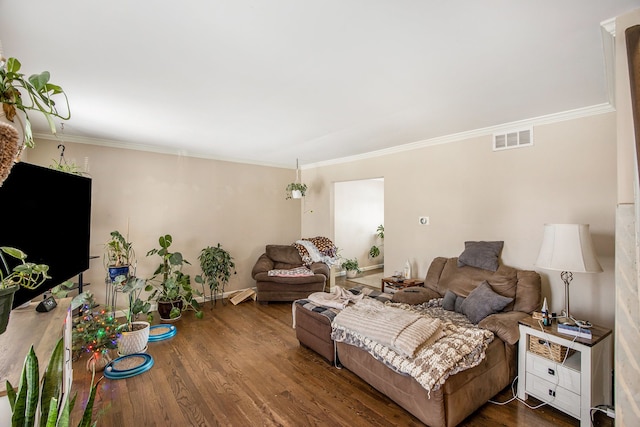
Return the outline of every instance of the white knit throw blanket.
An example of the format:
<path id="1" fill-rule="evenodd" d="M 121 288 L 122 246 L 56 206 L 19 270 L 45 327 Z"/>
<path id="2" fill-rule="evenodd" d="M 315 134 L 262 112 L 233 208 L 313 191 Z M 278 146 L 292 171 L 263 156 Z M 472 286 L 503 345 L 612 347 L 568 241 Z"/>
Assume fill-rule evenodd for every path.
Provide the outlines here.
<path id="1" fill-rule="evenodd" d="M 443 336 L 441 321 L 436 319 L 386 305 L 379 301 L 370 299 L 364 299 L 351 306 L 347 307 L 338 314 L 334 320 L 332 327 L 348 329 L 390 348 L 402 355 L 408 357 L 413 357 L 419 347 L 436 341 Z"/>

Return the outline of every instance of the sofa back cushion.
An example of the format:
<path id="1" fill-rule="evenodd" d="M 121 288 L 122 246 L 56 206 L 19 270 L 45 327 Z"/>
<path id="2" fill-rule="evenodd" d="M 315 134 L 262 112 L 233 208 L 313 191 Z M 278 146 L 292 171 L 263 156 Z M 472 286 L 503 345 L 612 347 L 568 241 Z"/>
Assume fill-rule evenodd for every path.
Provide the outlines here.
<path id="1" fill-rule="evenodd" d="M 279 269 L 288 269 L 297 267 L 302 265 L 303 262 L 297 249 L 291 245 L 266 245 L 265 250 L 266 255 L 272 260 L 274 261 L 274 268 Z"/>
<path id="2" fill-rule="evenodd" d="M 433 260 L 430 266 L 425 279 L 425 287 L 435 290 L 443 297 L 448 289 L 458 295 L 466 298 L 470 293 L 484 281 L 487 281 L 493 291 L 502 296 L 515 299 L 506 306 L 504 311 L 515 310 L 530 313 L 539 308 L 541 297 L 541 282 L 540 277 L 535 271 L 518 270 L 501 264 L 495 272 L 470 266 L 458 267 L 457 258 L 448 258 L 438 257 Z"/>

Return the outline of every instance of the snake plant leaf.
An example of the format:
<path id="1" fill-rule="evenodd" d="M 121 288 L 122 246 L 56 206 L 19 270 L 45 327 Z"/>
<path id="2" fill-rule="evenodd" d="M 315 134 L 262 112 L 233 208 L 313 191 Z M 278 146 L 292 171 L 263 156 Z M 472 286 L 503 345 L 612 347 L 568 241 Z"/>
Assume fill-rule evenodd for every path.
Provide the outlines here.
<path id="1" fill-rule="evenodd" d="M 7 396 L 9 401 L 12 412 L 13 412 L 15 401 L 17 396 L 15 391 L 8 380 L 7 379 L 6 384 Z"/>
<path id="2" fill-rule="evenodd" d="M 52 399 L 56 399 L 57 402 L 62 394 L 64 353 L 63 339 L 61 337 L 58 341 L 52 353 L 43 379 L 41 403 L 41 426 L 43 426 L 48 417 L 49 407 L 50 409 L 49 403 Z"/>
<path id="3" fill-rule="evenodd" d="M 17 427 L 34 425 L 39 393 L 39 370 L 37 357 L 32 345 L 25 359 L 21 376 L 19 388 L 13 405 L 12 426 Z"/>
<path id="4" fill-rule="evenodd" d="M 54 418 L 54 424 L 50 426 L 48 423 L 46 427 L 69 427 L 71 418 L 70 416 L 73 408 L 73 404 L 75 403 L 75 399 L 77 395 L 75 395 L 71 404 L 69 402 L 68 396 L 65 397 L 62 409 L 59 413 L 58 420 L 56 424 Z M 56 415 L 58 415 L 57 408 L 56 409 Z"/>
<path id="5" fill-rule="evenodd" d="M 47 416 L 41 413 L 41 426 L 52 427 L 56 427 L 58 420 L 58 402 L 57 398 L 52 398 L 49 403 L 47 410 Z M 60 424 L 60 427 L 68 426 L 68 421 L 67 424 Z"/>
<path id="6" fill-rule="evenodd" d="M 91 427 L 92 417 L 93 408 L 97 389 L 98 385 L 103 377 L 102 377 L 96 382 L 94 382 L 95 376 L 95 371 L 93 371 L 92 376 L 91 386 L 90 393 L 87 403 L 84 410 L 82 419 L 78 427 Z M 95 426 L 97 421 L 92 425 Z M 75 396 L 74 399 L 75 402 Z"/>

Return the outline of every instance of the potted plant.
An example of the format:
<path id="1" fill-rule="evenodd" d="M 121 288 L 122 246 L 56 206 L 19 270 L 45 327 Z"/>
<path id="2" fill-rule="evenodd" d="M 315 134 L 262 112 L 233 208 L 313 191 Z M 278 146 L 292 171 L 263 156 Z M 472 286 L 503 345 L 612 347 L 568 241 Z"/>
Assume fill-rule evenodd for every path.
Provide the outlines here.
<path id="1" fill-rule="evenodd" d="M 125 313 L 125 323 L 118 327 L 118 331 L 121 335 L 118 339 L 118 351 L 120 355 L 125 355 L 143 352 L 147 346 L 150 329 L 150 321 L 152 320 L 151 309 L 151 305 L 148 301 L 144 301 L 140 298 L 142 292 L 147 286 L 145 280 L 134 276 L 127 276 L 121 275 L 116 277 L 114 284 L 118 290 L 127 296 L 128 300 L 128 309 Z M 147 321 L 141 320 L 136 320 L 141 313 L 147 316 Z"/>
<path id="2" fill-rule="evenodd" d="M 302 183 L 295 182 L 287 185 L 286 190 L 287 195 L 286 199 L 299 199 L 305 196 L 307 189 L 307 185 Z"/>
<path id="3" fill-rule="evenodd" d="M 219 290 L 224 298 L 224 288 L 230 278 L 232 270 L 236 274 L 233 258 L 228 251 L 224 250 L 218 242 L 216 247 L 209 246 L 201 250 L 200 254 L 198 258 L 202 272 L 202 274 L 195 277 L 195 282 L 202 285 L 204 295 L 204 286 L 207 285 L 210 290 L 210 296 L 215 305 L 216 298 L 215 297 Z"/>
<path id="4" fill-rule="evenodd" d="M 130 266 L 134 263 L 135 255 L 132 243 L 128 241 L 119 231 L 115 230 L 110 233 L 110 239 L 105 245 L 105 249 L 104 260 L 111 282 L 114 282 L 117 276 L 122 275 L 128 276 L 130 272 Z"/>
<path id="5" fill-rule="evenodd" d="M 347 257 L 347 259 L 343 259 L 341 265 L 346 271 L 346 276 L 349 278 L 353 278 L 357 276 L 357 274 L 361 273 L 363 271 L 359 268 L 359 264 L 357 258 L 348 259 Z"/>
<path id="6" fill-rule="evenodd" d="M 194 295 L 201 295 L 199 291 L 192 289 L 189 275 L 182 273 L 183 264 L 191 264 L 178 252 L 172 252 L 168 249 L 172 243 L 172 236 L 167 234 L 159 238 L 160 248 L 154 248 L 148 252 L 147 256 L 157 255 L 161 256 L 161 262 L 148 282 L 146 290 L 150 292 L 149 299 L 157 302 L 158 310 L 161 320 L 168 321 L 176 320 L 181 316 L 181 312 L 188 309 L 194 309 L 197 318 L 202 318 L 203 314 Z"/>
<path id="7" fill-rule="evenodd" d="M 70 119 L 70 111 L 67 97 L 62 88 L 50 82 L 50 73 L 46 71 L 27 77 L 20 72 L 22 64 L 15 58 L 10 58 L 6 61 L 0 55 L 0 102 L 2 109 L 0 113 L 10 122 L 17 126 L 18 130 L 23 132 L 22 149 L 34 146 L 33 136 L 28 111 L 36 111 L 42 113 L 48 122 L 51 134 L 57 133 L 53 117 L 65 120 Z M 65 108 L 61 111 L 53 98 L 63 100 Z M 18 110 L 23 114 L 25 118 L 20 117 Z"/>
<path id="8" fill-rule="evenodd" d="M 47 273 L 49 268 L 47 265 L 31 263 L 26 261 L 27 255 L 22 251 L 16 248 L 8 247 L 0 247 L 0 334 L 4 333 L 8 324 L 13 302 L 13 298 L 16 291 L 21 287 L 28 289 L 34 289 L 41 285 L 46 279 L 50 278 Z M 5 255 L 17 260 L 16 266 L 11 267 Z"/>
<path id="9" fill-rule="evenodd" d="M 76 322 L 74 322 L 72 333 L 72 349 L 74 353 L 74 360 L 79 357 L 84 352 L 90 353 L 91 355 L 86 365 L 88 371 L 102 371 L 107 364 L 111 361 L 109 350 L 117 348 L 119 335 L 118 330 L 118 323 L 115 317 L 108 307 L 98 307 L 91 293 L 87 292 L 82 294 L 82 304 L 80 308 L 80 315 Z"/>
<path id="10" fill-rule="evenodd" d="M 383 245 L 384 235 L 384 227 L 382 224 L 377 227 L 376 232 L 376 238 L 381 240 L 380 246 L 376 245 L 377 244 L 372 245 L 372 246 L 369 251 L 369 257 L 372 258 L 378 257 L 381 253 L 380 247 Z"/>
<path id="11" fill-rule="evenodd" d="M 70 415 L 76 400 L 75 396 L 70 399 L 70 390 L 65 390 L 63 383 L 63 368 L 65 357 L 64 350 L 63 337 L 58 342 L 51 356 L 42 380 L 39 377 L 39 368 L 38 360 L 32 345 L 25 359 L 17 390 L 7 381 L 7 396 L 11 409 L 13 426 L 34 427 L 38 425 L 65 427 L 70 426 Z M 82 427 L 92 425 L 93 409 L 97 387 L 101 379 L 95 382 L 95 374 L 93 372 L 89 396 L 81 419 L 77 425 Z M 36 425 L 36 415 L 39 406 L 40 423 Z"/>

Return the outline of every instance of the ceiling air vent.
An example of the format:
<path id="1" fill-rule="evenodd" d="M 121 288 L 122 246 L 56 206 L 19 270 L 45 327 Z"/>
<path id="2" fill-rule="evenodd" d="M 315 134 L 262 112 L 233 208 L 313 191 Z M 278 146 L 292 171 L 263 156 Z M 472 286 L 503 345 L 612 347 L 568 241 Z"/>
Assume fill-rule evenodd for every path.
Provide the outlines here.
<path id="1" fill-rule="evenodd" d="M 499 134 L 493 134 L 493 149 L 494 151 L 531 146 L 533 145 L 533 135 L 532 128 L 517 130 Z"/>

